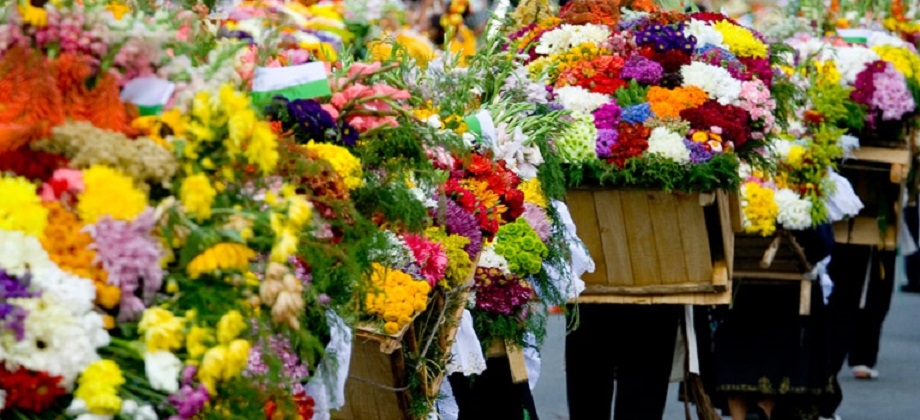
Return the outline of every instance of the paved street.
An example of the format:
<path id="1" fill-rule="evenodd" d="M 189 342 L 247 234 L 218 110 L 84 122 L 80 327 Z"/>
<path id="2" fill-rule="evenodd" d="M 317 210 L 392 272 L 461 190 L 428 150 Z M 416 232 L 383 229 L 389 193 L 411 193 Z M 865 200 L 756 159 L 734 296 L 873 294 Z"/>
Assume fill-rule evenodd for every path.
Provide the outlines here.
<path id="1" fill-rule="evenodd" d="M 879 363 L 880 378 L 872 382 L 855 381 L 847 368 L 840 375 L 841 383 L 844 390 L 844 402 L 839 414 L 843 420 L 909 420 L 920 419 L 920 401 L 917 397 L 917 385 L 920 381 L 920 295 L 903 293 L 896 291 L 889 316 L 884 326 Z M 563 363 L 564 347 L 564 318 L 555 315 L 548 324 L 549 331 L 545 346 L 541 353 L 543 365 L 541 374 L 534 395 L 541 420 L 568 420 L 565 392 L 565 376 Z M 672 384 L 664 420 L 684 420 L 683 405 L 677 399 L 677 384 Z"/>

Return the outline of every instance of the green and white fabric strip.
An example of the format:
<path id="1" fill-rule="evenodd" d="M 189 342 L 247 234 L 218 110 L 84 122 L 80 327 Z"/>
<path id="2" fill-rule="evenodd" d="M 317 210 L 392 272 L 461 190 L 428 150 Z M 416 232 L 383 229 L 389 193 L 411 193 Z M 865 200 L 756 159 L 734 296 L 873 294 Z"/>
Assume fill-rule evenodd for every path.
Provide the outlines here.
<path id="1" fill-rule="evenodd" d="M 166 80 L 153 77 L 143 77 L 130 80 L 123 88 L 120 96 L 123 102 L 135 104 L 139 108 L 140 116 L 154 116 L 160 114 L 172 96 L 175 90 L 175 84 Z"/>
<path id="2" fill-rule="evenodd" d="M 260 67 L 256 68 L 253 81 L 252 101 L 259 106 L 269 103 L 274 96 L 281 96 L 291 100 L 318 98 L 331 95 L 331 88 L 327 76 L 325 66 L 322 62 L 313 62 L 300 65 L 284 67 Z"/>
<path id="3" fill-rule="evenodd" d="M 837 34 L 845 41 L 849 43 L 856 44 L 863 44 L 867 43 L 869 38 L 873 31 L 868 29 L 861 29 L 837 29 Z"/>
<path id="4" fill-rule="evenodd" d="M 488 111 L 484 110 L 480 110 L 475 114 L 464 118 L 464 121 L 467 125 L 468 130 L 472 133 L 477 135 L 481 139 L 483 143 L 491 145 L 493 143 L 497 140 L 497 134 L 493 119 Z"/>

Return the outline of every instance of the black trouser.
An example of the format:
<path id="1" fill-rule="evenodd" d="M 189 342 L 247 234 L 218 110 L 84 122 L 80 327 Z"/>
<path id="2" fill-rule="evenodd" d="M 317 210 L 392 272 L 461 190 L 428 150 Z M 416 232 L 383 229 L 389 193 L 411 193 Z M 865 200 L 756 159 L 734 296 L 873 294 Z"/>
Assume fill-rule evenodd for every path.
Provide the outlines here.
<path id="1" fill-rule="evenodd" d="M 527 418 L 531 420 L 538 420 L 536 409 L 528 381 L 515 385 L 511 378 L 510 366 L 507 357 L 487 358 L 487 368 L 481 375 L 471 378 L 459 373 L 453 374 L 448 378 L 459 408 L 458 420 L 524 420 L 524 412 L 527 411 Z"/>
<path id="2" fill-rule="evenodd" d="M 578 306 L 579 327 L 567 336 L 565 358 L 566 364 L 567 394 L 570 420 L 610 420 L 615 378 L 617 383 L 616 404 L 614 410 L 615 420 L 654 420 L 663 418 L 671 371 L 678 323 L 684 307 L 675 305 L 624 305 L 582 304 Z M 568 313 L 574 310 L 570 304 Z"/>
<path id="3" fill-rule="evenodd" d="M 920 291 L 920 251 L 904 257 L 905 265 L 905 272 L 907 280 L 907 286 L 904 290 L 915 292 Z M 903 216 L 909 231 L 912 236 L 912 240 L 915 244 L 920 243 L 920 221 L 918 217 L 918 206 L 911 206 L 905 207 L 903 211 Z"/>
<path id="4" fill-rule="evenodd" d="M 839 372 L 848 359 L 850 366 L 864 365 L 871 367 L 876 366 L 883 323 L 889 310 L 895 281 L 895 253 L 891 251 L 880 251 L 876 247 L 838 244 L 834 250 L 828 272 L 834 282 L 834 288 L 828 302 L 828 317 L 829 349 L 828 360 L 830 372 Z M 831 416 L 839 406 L 843 395 L 837 393 L 822 405 L 822 415 Z M 869 271 L 869 283 L 865 285 L 867 267 Z M 865 286 L 865 303 L 861 304 Z"/>

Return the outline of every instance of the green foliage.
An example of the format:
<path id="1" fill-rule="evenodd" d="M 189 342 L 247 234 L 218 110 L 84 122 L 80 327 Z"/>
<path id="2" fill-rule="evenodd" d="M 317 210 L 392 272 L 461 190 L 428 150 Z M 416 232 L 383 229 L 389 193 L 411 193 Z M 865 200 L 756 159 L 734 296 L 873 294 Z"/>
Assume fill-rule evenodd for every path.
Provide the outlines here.
<path id="1" fill-rule="evenodd" d="M 711 160 L 704 164 L 683 165 L 666 158 L 652 155 L 629 159 L 623 168 L 604 162 L 592 162 L 582 165 L 568 165 L 569 187 L 593 186 L 688 192 L 712 191 L 718 189 L 727 189 L 732 190 L 738 188 L 738 161 L 736 157 L 728 154 L 715 154 Z"/>
<path id="2" fill-rule="evenodd" d="M 630 106 L 641 104 L 647 102 L 647 95 L 649 88 L 647 87 L 640 86 L 636 80 L 632 79 L 626 87 L 617 90 L 615 94 L 617 104 L 624 109 Z"/>
<path id="3" fill-rule="evenodd" d="M 808 92 L 808 96 L 812 103 L 815 110 L 819 113 L 831 123 L 836 125 L 840 125 L 851 128 L 854 131 L 860 131 L 863 127 L 867 111 L 863 106 L 851 100 L 850 95 L 853 89 L 852 87 L 846 87 L 836 83 L 816 83 Z"/>

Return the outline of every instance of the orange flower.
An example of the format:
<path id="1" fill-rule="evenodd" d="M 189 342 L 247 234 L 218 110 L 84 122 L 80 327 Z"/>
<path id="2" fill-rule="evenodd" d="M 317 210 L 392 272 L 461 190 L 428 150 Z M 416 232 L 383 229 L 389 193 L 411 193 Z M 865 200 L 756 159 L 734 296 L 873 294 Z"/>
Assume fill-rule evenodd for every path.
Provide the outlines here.
<path id="1" fill-rule="evenodd" d="M 499 202 L 500 197 L 493 191 L 489 187 L 487 182 L 474 179 L 465 179 L 461 181 L 461 186 L 462 186 L 472 192 L 480 203 L 488 209 L 495 207 Z"/>
<path id="2" fill-rule="evenodd" d="M 95 260 L 96 252 L 89 247 L 94 242 L 88 232 L 82 231 L 82 225 L 76 215 L 65 208 L 58 202 L 48 202 L 43 204 L 49 211 L 48 224 L 45 229 L 42 244 L 49 255 L 50 259 L 66 272 L 84 278 L 92 280 L 97 288 L 97 303 L 106 308 L 112 309 L 120 302 L 120 291 L 117 287 L 109 285 L 107 281 L 107 274 Z"/>
<path id="3" fill-rule="evenodd" d="M 647 98 L 650 103 L 651 109 L 659 118 L 674 117 L 679 117 L 682 110 L 698 107 L 708 100 L 708 95 L 699 88 L 691 86 L 672 89 L 663 88 L 658 86 L 653 86 L 648 90 Z"/>

